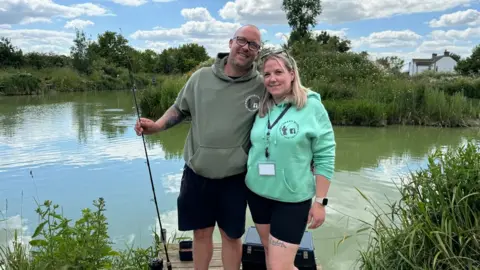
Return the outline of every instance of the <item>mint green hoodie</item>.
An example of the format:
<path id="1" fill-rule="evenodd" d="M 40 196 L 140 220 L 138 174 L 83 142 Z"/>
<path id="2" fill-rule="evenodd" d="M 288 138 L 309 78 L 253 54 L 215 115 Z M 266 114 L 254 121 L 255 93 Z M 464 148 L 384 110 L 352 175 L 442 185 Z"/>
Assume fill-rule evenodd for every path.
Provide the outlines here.
<path id="1" fill-rule="evenodd" d="M 267 160 L 265 152 L 267 144 L 268 118 L 272 125 L 288 103 L 277 104 L 265 117 L 261 118 L 257 115 L 250 135 L 252 145 L 249 152 L 247 167 L 246 183 L 249 189 L 261 196 L 284 202 L 300 202 L 315 197 L 316 179 L 311 170 L 312 159 L 315 167 L 314 174 L 325 176 L 329 180 L 333 177 L 336 144 L 333 129 L 328 114 L 323 105 L 319 94 L 309 90 L 307 101 L 304 107 L 299 110 L 293 105 L 270 131 L 269 156 Z M 260 162 L 273 162 L 275 166 L 275 176 L 259 175 L 259 166 Z"/>

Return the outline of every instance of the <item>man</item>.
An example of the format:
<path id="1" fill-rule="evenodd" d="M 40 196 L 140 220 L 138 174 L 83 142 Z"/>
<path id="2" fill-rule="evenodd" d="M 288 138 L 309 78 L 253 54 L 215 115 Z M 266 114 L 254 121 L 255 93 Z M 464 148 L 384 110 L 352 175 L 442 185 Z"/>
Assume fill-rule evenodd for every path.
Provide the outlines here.
<path id="1" fill-rule="evenodd" d="M 201 68 L 194 73 L 181 90 L 175 102 L 157 122 L 143 118 L 135 125 L 136 135 L 155 133 L 169 128 L 179 123 L 187 116 L 191 116 L 192 120 L 190 130 L 185 143 L 184 152 L 185 166 L 181 182 L 180 194 L 177 201 L 179 226 L 180 231 L 194 230 L 194 246 L 193 250 L 194 268 L 200 270 L 207 270 L 213 253 L 212 235 L 217 222 L 222 238 L 222 259 L 225 270 L 240 269 L 242 250 L 241 237 L 245 232 L 246 200 L 245 176 L 250 140 L 249 135 L 260 100 L 264 93 L 263 81 L 257 70 L 255 62 L 260 50 L 261 36 L 259 29 L 251 24 L 238 29 L 229 43 L 230 53 L 218 53 L 215 63 L 210 67 Z"/>

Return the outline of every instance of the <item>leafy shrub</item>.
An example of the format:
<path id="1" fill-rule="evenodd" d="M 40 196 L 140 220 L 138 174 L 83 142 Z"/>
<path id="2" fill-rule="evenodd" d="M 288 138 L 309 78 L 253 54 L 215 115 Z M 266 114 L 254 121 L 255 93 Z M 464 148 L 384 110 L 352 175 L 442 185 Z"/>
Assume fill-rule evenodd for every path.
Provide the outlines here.
<path id="1" fill-rule="evenodd" d="M 340 82 L 352 84 L 359 83 L 366 80 L 377 80 L 383 76 L 383 72 L 371 61 L 364 56 L 360 54 L 349 52 L 342 53 L 324 49 L 324 47 L 317 43 L 308 43 L 297 42 L 292 47 L 290 53 L 296 60 L 301 76 L 306 85 L 310 85 L 315 79 L 327 83 L 336 82 Z"/>
<path id="2" fill-rule="evenodd" d="M 117 251 L 112 248 L 112 243 L 108 234 L 108 224 L 105 215 L 105 201 L 101 198 L 93 202 L 96 210 L 84 209 L 80 218 L 74 222 L 58 213 L 59 206 L 48 200 L 38 207 L 36 211 L 39 217 L 40 224 L 36 227 L 28 246 L 21 242 L 16 232 L 11 247 L 0 247 L 0 268 L 13 269 L 142 269 L 148 270 L 151 259 L 157 258 L 159 254 L 164 254 L 163 244 L 159 235 L 155 231 L 153 245 L 146 248 L 128 246 L 127 249 Z M 178 237 L 175 232 L 166 242 L 168 248 L 175 248 L 171 244 L 178 240 L 189 239 L 185 237 Z"/>
<path id="3" fill-rule="evenodd" d="M 40 92 L 41 90 L 40 84 L 40 80 L 31 74 L 23 72 L 11 74 L 6 74 L 0 77 L 0 94 L 9 95 L 23 95 L 36 94 Z"/>

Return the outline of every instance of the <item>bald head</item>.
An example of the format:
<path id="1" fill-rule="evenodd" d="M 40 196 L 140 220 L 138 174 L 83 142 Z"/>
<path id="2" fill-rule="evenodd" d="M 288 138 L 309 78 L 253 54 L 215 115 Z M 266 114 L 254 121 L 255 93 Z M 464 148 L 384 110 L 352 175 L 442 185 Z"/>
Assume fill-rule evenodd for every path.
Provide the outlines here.
<path id="1" fill-rule="evenodd" d="M 261 33 L 258 27 L 254 25 L 250 24 L 247 24 L 242 26 L 235 31 L 234 36 L 235 37 L 242 34 L 244 32 L 242 31 L 247 31 L 258 34 L 260 37 L 261 35 Z"/>

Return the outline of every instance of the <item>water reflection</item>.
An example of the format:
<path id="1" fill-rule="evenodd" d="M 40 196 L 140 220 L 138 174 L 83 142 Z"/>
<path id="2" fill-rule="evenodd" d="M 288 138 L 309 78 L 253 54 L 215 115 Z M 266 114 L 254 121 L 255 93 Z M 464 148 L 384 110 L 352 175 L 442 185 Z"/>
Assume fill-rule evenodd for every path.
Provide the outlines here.
<path id="1" fill-rule="evenodd" d="M 394 126 L 389 128 L 345 127 L 335 127 L 335 132 L 338 144 L 337 149 L 337 160 L 336 169 L 342 171 L 357 171 L 363 168 L 377 168 L 382 165 L 382 160 L 389 159 L 392 163 L 415 161 L 421 160 L 434 149 L 439 146 L 458 146 L 464 139 L 477 137 L 480 135 L 479 130 L 467 128 L 449 129 L 436 128 L 430 127 Z"/>
<path id="2" fill-rule="evenodd" d="M 61 94 L 43 97 L 0 97 L 0 147 L 3 153 L 9 153 L 10 163 L 0 163 L 0 168 L 23 164 L 37 163 L 39 153 L 44 163 L 49 163 L 61 160 L 67 164 L 88 163 L 96 163 L 100 160 L 119 157 L 128 159 L 139 158 L 137 149 L 139 140 L 134 136 L 132 125 L 136 118 L 133 100 L 129 92 L 76 93 Z M 480 136 L 477 129 L 447 129 L 397 126 L 384 128 L 344 127 L 334 127 L 338 144 L 336 170 L 341 171 L 358 171 L 365 167 L 376 170 L 388 168 L 385 164 L 385 159 L 395 162 L 410 163 L 420 161 L 438 145 L 451 146 L 458 145 L 462 139 Z M 189 124 L 183 124 L 154 136 L 146 136 L 147 144 L 152 156 L 175 160 L 182 159 L 184 142 L 189 128 Z M 79 156 L 79 152 L 84 153 L 84 160 Z"/>

